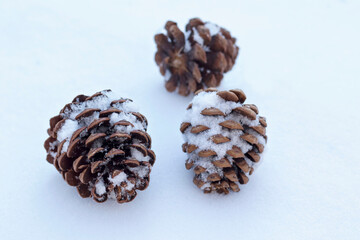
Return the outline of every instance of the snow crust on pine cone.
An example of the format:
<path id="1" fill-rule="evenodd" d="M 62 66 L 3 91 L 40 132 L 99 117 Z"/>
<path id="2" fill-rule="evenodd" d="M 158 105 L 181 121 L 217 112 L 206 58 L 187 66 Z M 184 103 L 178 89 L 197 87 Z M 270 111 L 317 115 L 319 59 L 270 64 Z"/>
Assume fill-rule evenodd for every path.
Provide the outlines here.
<path id="1" fill-rule="evenodd" d="M 218 91 L 215 89 L 207 89 L 196 94 L 188 108 L 183 122 L 180 128 L 184 138 L 183 151 L 187 153 L 188 157 L 186 164 L 186 169 L 193 169 L 195 173 L 194 183 L 206 193 L 214 191 L 227 194 L 229 190 L 240 191 L 240 184 L 246 184 L 250 176 L 261 162 L 264 149 L 267 140 L 266 131 L 266 118 L 258 116 L 258 110 L 256 106 L 252 104 L 244 104 L 246 97 L 244 93 L 240 90 L 236 89 L 228 91 Z"/>
<path id="2" fill-rule="evenodd" d="M 179 94 L 185 96 L 195 92 L 200 89 L 215 87 L 219 86 L 224 74 L 232 69 L 239 52 L 239 47 L 235 45 L 236 39 L 232 37 L 229 31 L 211 22 L 204 22 L 198 18 L 194 18 L 189 20 L 186 26 L 185 33 L 181 31 L 175 22 L 169 21 L 165 24 L 166 34 L 156 34 L 155 41 L 157 45 L 157 51 L 155 55 L 155 60 L 160 69 L 161 74 L 164 76 L 166 89 L 171 92 L 177 89 Z"/>
<path id="3" fill-rule="evenodd" d="M 137 111 L 137 108 L 130 99 L 119 98 L 109 89 L 90 96 L 80 95 L 62 109 L 58 115 L 50 119 L 49 138 L 45 141 L 44 146 L 47 151 L 47 161 L 55 166 L 69 185 L 75 186 L 82 197 L 91 197 L 98 202 L 105 202 L 108 198 L 115 199 L 120 203 L 132 201 L 136 196 L 136 190 L 144 190 L 149 184 L 149 175 L 156 156 L 151 149 L 151 139 L 147 132 L 147 119 Z"/>

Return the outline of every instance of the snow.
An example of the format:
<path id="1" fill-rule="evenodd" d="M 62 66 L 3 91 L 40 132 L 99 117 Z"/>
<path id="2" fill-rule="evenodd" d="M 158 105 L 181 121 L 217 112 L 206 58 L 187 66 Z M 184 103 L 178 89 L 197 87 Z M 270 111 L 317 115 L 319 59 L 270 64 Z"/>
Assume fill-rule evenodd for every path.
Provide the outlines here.
<path id="1" fill-rule="evenodd" d="M 203 46 L 204 44 L 204 40 L 200 35 L 196 28 L 192 28 L 194 35 L 193 33 L 193 37 L 194 41 L 195 41 L 201 45 L 199 46 Z"/>
<path id="2" fill-rule="evenodd" d="M 206 22 L 205 25 L 205 27 L 209 29 L 210 35 L 213 36 L 219 33 L 220 32 L 220 28 L 218 25 L 208 22 Z M 209 50 L 208 46 L 204 46 L 204 40 L 200 35 L 196 28 L 194 27 L 193 26 L 192 30 L 194 33 L 193 37 L 195 41 L 208 50 Z M 190 42 L 186 41 L 185 46 L 185 52 L 186 52 L 190 51 L 188 49 L 190 48 L 189 43 Z M 185 35 L 185 37 L 187 37 L 191 31 L 187 31 Z"/>
<path id="3" fill-rule="evenodd" d="M 164 77 L 165 81 L 166 81 L 170 80 L 171 76 L 171 72 L 167 69 L 166 69 Z"/>
<path id="4" fill-rule="evenodd" d="M 68 148 L 70 141 L 71 137 L 75 131 L 81 127 L 76 120 L 71 119 L 67 119 L 59 130 L 57 135 L 57 139 L 58 143 L 62 142 L 63 140 L 67 140 L 66 141 L 63 146 L 61 152 L 66 152 Z"/>
<path id="5" fill-rule="evenodd" d="M 127 174 L 125 172 L 121 172 L 121 173 L 115 176 L 114 178 L 110 177 L 109 176 L 109 181 L 115 185 L 116 186 L 120 186 L 121 183 L 125 181 L 126 181 L 127 177 Z"/>
<path id="6" fill-rule="evenodd" d="M 212 36 L 217 35 L 220 31 L 220 27 L 217 25 L 213 23 L 207 22 L 205 23 L 205 27 L 209 29 L 211 37 Z"/>
<path id="7" fill-rule="evenodd" d="M 78 129 L 80 128 L 78 123 L 76 120 L 70 119 L 66 119 L 64 123 L 57 133 L 57 140 L 60 142 L 64 141 L 63 140 L 71 138 L 72 134 Z"/>
<path id="8" fill-rule="evenodd" d="M 95 184 L 96 193 L 100 196 L 106 193 L 106 188 L 104 183 L 103 180 L 101 180 Z"/>
<path id="9" fill-rule="evenodd" d="M 191 49 L 191 44 L 189 40 L 189 36 L 191 35 L 191 31 L 189 30 L 190 31 L 185 31 L 184 36 L 185 34 L 185 43 L 184 52 L 189 52 Z"/>
<path id="10" fill-rule="evenodd" d="M 2 164 L 0 171 L 0 227 L 1 239 L 108 239 L 117 236 L 126 239 L 287 239 L 359 239 L 360 214 L 359 133 L 360 48 L 360 35 L 358 30 L 360 2 L 355 0 L 288 1 L 284 0 L 260 1 L 228 1 L 221 4 L 215 1 L 109 1 L 51 1 L 39 0 L 27 1 L 0 1 L 0 157 Z M 267 133 L 269 138 L 263 162 L 240 192 L 224 196 L 206 195 L 192 183 L 193 173 L 184 168 L 185 155 L 180 148 L 183 141 L 179 128 L 191 98 L 166 92 L 163 79 L 154 61 L 155 45 L 152 36 L 162 28 L 169 17 L 183 27 L 191 17 L 199 17 L 204 21 L 210 21 L 226 28 L 235 37 L 241 50 L 234 68 L 224 76 L 220 89 L 242 88 L 247 96 L 246 102 L 257 104 L 260 114 L 267 117 Z M 133 202 L 120 205 L 114 200 L 99 204 L 90 199 L 82 199 L 77 193 L 45 159 L 46 155 L 43 147 L 50 118 L 78 94 L 90 94 L 105 89 L 111 89 L 119 95 L 133 99 L 149 122 L 148 129 L 157 158 L 151 173 L 149 188 L 139 192 Z M 119 229 L 116 233 L 107 229 Z"/>
<path id="11" fill-rule="evenodd" d="M 119 121 L 124 120 L 132 123 L 134 126 L 131 125 L 127 126 L 118 126 L 114 127 L 119 131 L 117 132 L 124 132 L 129 134 L 131 131 L 136 130 L 145 130 L 146 126 L 146 124 L 141 122 L 136 119 L 136 117 L 128 112 L 123 112 L 119 113 L 114 113 L 110 115 L 110 123 L 111 125 Z"/>
<path id="12" fill-rule="evenodd" d="M 148 156 L 144 156 L 143 153 L 142 153 L 136 149 L 135 148 L 131 148 L 131 156 L 136 159 L 140 161 L 149 161 L 150 159 L 150 157 Z"/>
<path id="13" fill-rule="evenodd" d="M 139 167 L 128 168 L 132 171 L 137 173 L 137 174 L 140 178 L 144 178 L 149 172 L 149 168 L 145 166 L 137 166 Z"/>
<path id="14" fill-rule="evenodd" d="M 114 178 L 110 177 L 108 179 L 110 182 L 114 184 L 114 186 L 121 186 L 121 183 L 126 182 L 126 186 L 125 188 L 121 188 L 122 192 L 126 190 L 130 190 L 134 188 L 135 186 L 134 184 L 127 180 L 128 175 L 124 172 L 121 172 L 121 173 L 115 176 Z M 115 199 L 116 199 L 116 195 L 114 194 L 109 194 L 110 198 Z M 101 191 L 102 186 L 99 186 Z M 96 190 L 98 190 L 97 186 L 96 185 Z"/>

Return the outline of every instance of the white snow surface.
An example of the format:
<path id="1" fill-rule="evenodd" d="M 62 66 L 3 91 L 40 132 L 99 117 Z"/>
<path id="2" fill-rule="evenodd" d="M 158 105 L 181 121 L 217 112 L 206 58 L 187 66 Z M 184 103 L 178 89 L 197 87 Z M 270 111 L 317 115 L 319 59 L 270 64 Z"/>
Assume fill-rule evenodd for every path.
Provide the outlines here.
<path id="1" fill-rule="evenodd" d="M 208 239 L 269 239 L 284 240 L 341 239 L 360 240 L 360 172 L 359 150 L 360 114 L 358 110 L 360 83 L 360 34 L 358 30 L 360 19 L 360 2 L 356 0 L 311 0 L 295 1 L 281 0 L 259 1 L 154 1 L 137 0 L 129 1 L 94 1 L 2 0 L 0 4 L 0 157 L 2 164 L 0 171 L 0 227 L 1 239 L 11 240 L 24 239 L 90 239 L 155 239 Z M 183 141 L 179 128 L 191 98 L 167 92 L 154 59 L 156 47 L 153 38 L 170 18 L 183 27 L 192 16 L 215 23 L 227 29 L 236 38 L 241 50 L 234 68 L 225 75 L 219 90 L 240 88 L 247 94 L 246 102 L 258 105 L 261 116 L 266 116 L 268 141 L 264 161 L 240 192 L 223 196 L 203 194 L 192 182 L 193 172 L 186 170 L 183 163 L 186 157 L 181 148 Z M 133 99 L 150 122 L 148 129 L 157 158 L 151 172 L 149 188 L 139 192 L 132 203 L 119 205 L 114 200 L 100 204 L 90 199 L 82 199 L 74 187 L 70 187 L 52 165 L 47 163 L 43 144 L 46 138 L 49 119 L 78 94 L 89 94 L 110 88 L 119 95 Z"/>

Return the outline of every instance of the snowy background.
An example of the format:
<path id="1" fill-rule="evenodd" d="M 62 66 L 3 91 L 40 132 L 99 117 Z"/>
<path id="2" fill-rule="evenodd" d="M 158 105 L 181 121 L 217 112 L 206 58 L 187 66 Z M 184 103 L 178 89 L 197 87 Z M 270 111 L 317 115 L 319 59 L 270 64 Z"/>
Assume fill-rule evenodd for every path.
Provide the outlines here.
<path id="1" fill-rule="evenodd" d="M 360 239 L 360 211 L 359 105 L 360 45 L 360 0 L 246 1 L 118 1 L 64 1 L 36 0 L 32 1 L 0 0 L 0 160 L 0 239 L 241 239 Z M 180 148 L 183 142 L 179 127 L 190 99 L 166 92 L 162 78 L 154 61 L 155 45 L 152 36 L 162 29 L 167 19 L 177 20 L 182 29 L 188 19 L 196 16 L 228 28 L 238 40 L 241 51 L 234 69 L 226 75 L 220 89 L 242 88 L 248 96 L 247 102 L 256 104 L 268 121 L 268 145 L 264 161 L 241 192 L 225 196 L 205 195 L 192 183 L 193 172 L 185 170 L 184 161 L 186 157 Z M 149 120 L 149 128 L 157 158 L 151 176 L 150 186 L 131 203 L 122 205 L 109 201 L 103 204 L 79 197 L 75 188 L 68 186 L 52 165 L 46 163 L 43 143 L 47 136 L 48 120 L 79 93 L 91 94 L 108 88 L 135 101 Z"/>

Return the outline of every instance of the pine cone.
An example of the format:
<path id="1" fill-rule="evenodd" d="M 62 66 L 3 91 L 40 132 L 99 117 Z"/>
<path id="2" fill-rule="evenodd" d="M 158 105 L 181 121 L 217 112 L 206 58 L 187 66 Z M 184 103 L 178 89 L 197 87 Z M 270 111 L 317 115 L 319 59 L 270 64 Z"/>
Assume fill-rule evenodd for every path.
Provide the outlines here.
<path id="1" fill-rule="evenodd" d="M 155 35 L 155 41 L 157 45 L 157 51 L 155 55 L 155 60 L 160 69 L 161 74 L 165 77 L 166 84 L 165 85 L 166 89 L 171 92 L 178 88 L 179 94 L 186 96 L 200 89 L 207 87 L 215 87 L 219 85 L 223 77 L 223 73 L 225 73 L 232 69 L 239 51 L 239 47 L 235 45 L 236 40 L 227 30 L 209 22 L 203 23 L 198 17 L 190 20 L 186 26 L 186 30 L 185 34 L 180 30 L 175 22 L 168 21 L 165 26 L 167 34 L 159 34 Z"/>
<path id="2" fill-rule="evenodd" d="M 215 192 L 228 194 L 230 189 L 236 192 L 240 190 L 239 184 L 246 184 L 255 167 L 259 164 L 267 140 L 266 131 L 266 121 L 264 117 L 258 116 L 258 110 L 256 106 L 252 104 L 243 104 L 246 98 L 242 90 L 218 91 L 212 88 L 205 90 L 199 90 L 187 109 L 185 120 L 181 125 L 180 130 L 183 134 L 186 142 L 183 145 L 183 151 L 187 152 L 188 158 L 185 165 L 188 170 L 193 168 L 195 173 L 193 182 L 206 193 Z"/>
<path id="3" fill-rule="evenodd" d="M 136 196 L 136 189 L 143 190 L 149 185 L 149 175 L 155 160 L 155 155 L 151 149 L 151 139 L 147 132 L 147 119 L 141 114 L 135 111 L 131 99 L 117 99 L 109 89 L 90 96 L 79 95 L 62 109 L 58 115 L 50 119 L 49 138 L 45 141 L 44 146 L 47 152 L 47 161 L 55 166 L 69 185 L 76 187 L 82 198 L 92 197 L 96 202 L 103 202 L 110 198 L 115 199 L 120 203 L 132 201 Z"/>

